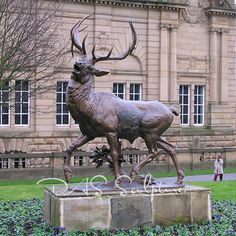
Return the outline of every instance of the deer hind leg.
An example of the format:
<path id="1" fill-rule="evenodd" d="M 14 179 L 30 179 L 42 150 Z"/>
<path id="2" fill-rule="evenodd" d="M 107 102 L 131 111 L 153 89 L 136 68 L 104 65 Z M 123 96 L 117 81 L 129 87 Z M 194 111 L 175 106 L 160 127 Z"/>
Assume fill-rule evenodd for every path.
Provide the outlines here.
<path id="1" fill-rule="evenodd" d="M 159 152 L 156 146 L 155 142 L 148 138 L 144 138 L 146 145 L 149 151 L 149 153 L 147 157 L 139 163 L 134 166 L 130 174 L 131 179 L 133 179 L 138 178 L 140 169 L 144 167 L 145 165 L 149 163 L 159 155 Z"/>
<path id="2" fill-rule="evenodd" d="M 118 157 L 119 171 L 120 175 L 127 175 L 121 164 L 122 164 L 122 160 L 119 160 L 122 158 L 123 160 L 123 157 L 121 151 L 121 143 L 118 138 L 118 148 L 119 146 L 118 151 Z M 109 155 L 110 156 L 106 156 L 105 159 L 113 168 L 113 169 L 112 170 L 113 172 L 114 166 L 114 165 L 112 157 Z"/>
<path id="3" fill-rule="evenodd" d="M 175 148 L 175 146 L 174 146 L 170 143 L 168 141 L 164 140 L 160 137 L 158 137 L 157 141 L 164 143 L 173 148 Z"/>
<path id="4" fill-rule="evenodd" d="M 122 166 L 122 162 L 121 158 L 123 158 L 121 151 L 121 140 L 120 142 L 118 138 L 118 159 L 119 171 L 120 175 L 127 175 L 127 174 L 123 168 Z"/>
<path id="5" fill-rule="evenodd" d="M 73 151 L 80 147 L 88 142 L 94 138 L 92 138 L 84 135 L 80 135 L 75 141 L 73 141 L 66 151 L 67 154 L 66 157 L 65 163 L 63 168 L 65 179 L 66 177 L 66 179 L 67 184 L 72 177 L 72 171 L 70 167 L 71 158 Z"/>
<path id="6" fill-rule="evenodd" d="M 109 133 L 107 136 L 107 140 L 110 147 L 112 160 L 113 164 L 115 179 L 119 177 L 120 175 L 120 170 L 118 161 L 119 153 L 119 144 L 118 140 L 117 135 L 116 133 Z"/>
<path id="7" fill-rule="evenodd" d="M 157 140 L 157 144 L 156 142 L 158 148 L 162 149 L 168 154 L 169 154 L 175 166 L 178 176 L 176 183 L 177 184 L 182 184 L 183 182 L 183 180 L 184 176 L 185 176 L 181 166 L 180 165 L 176 157 L 176 153 L 175 150 L 172 145 L 165 141 L 161 139 L 160 141 L 160 138 L 158 142 Z"/>

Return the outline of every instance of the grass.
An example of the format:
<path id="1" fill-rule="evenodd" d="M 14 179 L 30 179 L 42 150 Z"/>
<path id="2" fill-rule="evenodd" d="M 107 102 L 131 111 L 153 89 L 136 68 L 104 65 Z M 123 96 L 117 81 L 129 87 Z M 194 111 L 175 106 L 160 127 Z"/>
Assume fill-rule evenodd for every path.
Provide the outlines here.
<path id="1" fill-rule="evenodd" d="M 186 176 L 201 175 L 212 174 L 213 176 L 213 169 L 199 169 L 195 170 L 185 169 L 184 172 Z M 176 176 L 176 172 L 175 171 L 171 171 L 169 172 L 165 172 L 151 173 L 154 175 L 152 176 L 158 178 L 165 177 L 172 177 Z M 235 167 L 233 168 L 226 168 L 224 169 L 224 173 L 236 173 L 236 169 Z"/>
<path id="2" fill-rule="evenodd" d="M 44 188 L 48 186 L 52 186 L 52 184 L 62 184 L 62 182 L 50 180 L 51 181 L 45 181 L 39 184 L 37 184 L 38 180 L 16 180 L 12 181 L 1 181 L 0 184 L 0 201 L 5 201 L 9 200 L 12 201 L 31 198 L 43 198 L 44 194 Z M 74 183 L 82 182 L 84 178 L 73 178 L 71 182 Z"/>
<path id="3" fill-rule="evenodd" d="M 231 200 L 235 202 L 236 202 L 236 181 L 224 181 L 222 182 L 198 182 L 190 183 L 188 184 L 199 186 L 209 188 L 211 191 L 213 201 L 214 200 Z"/>
<path id="4" fill-rule="evenodd" d="M 0 181 L 0 201 L 5 201 L 9 200 L 13 201 L 22 199 L 33 198 L 43 198 L 44 193 L 44 188 L 53 184 L 58 184 L 56 183 L 62 184 L 61 182 L 55 181 L 49 180 L 51 181 L 46 181 L 40 184 L 36 184 L 38 180 L 16 180 L 12 181 Z M 191 183 L 192 185 L 196 185 L 204 187 L 210 188 L 212 192 L 212 196 L 214 200 L 226 200 L 230 199 L 236 202 L 236 181 L 223 181 L 222 183 L 218 182 L 214 183 L 215 182 L 203 182 Z M 213 174 L 213 170 L 185 170 L 186 176 L 194 175 Z M 175 170 L 170 172 L 163 172 L 153 173 L 153 176 L 157 178 L 166 177 L 171 177 L 176 176 Z M 74 177 L 71 182 L 76 183 L 80 182 L 86 177 Z M 226 168 L 224 173 L 236 173 L 236 168 Z M 113 178 L 109 175 L 106 179 L 110 180 Z"/>

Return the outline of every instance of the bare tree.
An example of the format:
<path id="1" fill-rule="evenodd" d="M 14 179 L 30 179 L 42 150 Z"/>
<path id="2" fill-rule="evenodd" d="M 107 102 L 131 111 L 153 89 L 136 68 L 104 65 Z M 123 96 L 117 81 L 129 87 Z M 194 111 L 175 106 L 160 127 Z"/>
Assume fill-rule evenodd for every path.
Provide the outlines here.
<path id="1" fill-rule="evenodd" d="M 63 51 L 63 47 L 58 28 L 59 23 L 58 18 L 60 15 L 59 6 L 56 1 L 34 0 L 0 0 L 0 88 L 7 84 L 10 92 L 16 89 L 14 81 L 19 79 L 30 82 L 31 91 L 30 96 L 35 95 L 36 92 L 42 92 L 46 87 L 45 82 L 51 81 L 47 78 L 55 76 L 57 72 L 56 68 L 60 66 L 61 55 Z"/>

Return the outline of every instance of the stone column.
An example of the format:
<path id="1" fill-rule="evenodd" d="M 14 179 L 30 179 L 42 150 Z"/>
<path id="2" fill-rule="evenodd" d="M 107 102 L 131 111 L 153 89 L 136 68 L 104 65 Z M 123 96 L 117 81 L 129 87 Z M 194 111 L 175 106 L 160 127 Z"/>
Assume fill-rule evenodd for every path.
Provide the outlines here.
<path id="1" fill-rule="evenodd" d="M 169 43 L 168 36 L 168 32 L 169 24 L 161 24 L 160 27 L 160 70 L 160 101 L 164 102 L 168 102 L 169 98 L 169 73 L 168 56 L 168 41 Z"/>
<path id="2" fill-rule="evenodd" d="M 215 103 L 218 101 L 218 96 L 217 92 L 218 82 L 217 63 L 218 65 L 217 50 L 217 30 L 214 28 L 213 27 L 210 31 L 210 82 L 209 87 L 210 97 L 209 101 Z"/>
<path id="3" fill-rule="evenodd" d="M 228 30 L 226 29 L 221 29 L 221 46 L 220 44 L 221 50 L 221 54 L 220 73 L 220 82 L 219 80 L 220 86 L 220 102 L 223 103 L 228 101 L 228 62 Z"/>
<path id="4" fill-rule="evenodd" d="M 169 96 L 170 102 L 171 104 L 176 103 L 178 102 L 177 89 L 177 27 L 175 26 L 171 26 L 171 33 L 170 38 L 171 36 L 170 43 L 170 64 L 169 89 Z"/>
<path id="5" fill-rule="evenodd" d="M 130 83 L 128 80 L 125 85 L 125 100 L 130 100 Z"/>
<path id="6" fill-rule="evenodd" d="M 146 46 L 143 47 L 142 51 L 146 52 L 146 66 L 147 70 L 146 83 L 146 99 L 149 100 L 153 100 L 160 99 L 160 83 L 156 81 L 160 80 L 159 79 L 160 61 L 160 50 L 159 52 L 160 44 L 160 33 L 159 26 L 160 12 L 156 11 L 156 9 L 148 9 L 147 18 L 146 38 L 147 44 L 146 42 Z"/>

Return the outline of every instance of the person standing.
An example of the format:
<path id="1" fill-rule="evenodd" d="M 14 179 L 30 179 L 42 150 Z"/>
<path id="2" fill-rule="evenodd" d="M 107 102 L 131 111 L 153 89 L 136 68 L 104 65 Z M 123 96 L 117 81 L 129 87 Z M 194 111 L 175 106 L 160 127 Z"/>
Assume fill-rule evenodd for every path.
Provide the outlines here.
<path id="1" fill-rule="evenodd" d="M 220 154 L 218 154 L 214 163 L 214 171 L 215 175 L 214 177 L 214 181 L 218 181 L 217 180 L 218 175 L 220 177 L 220 181 L 224 180 L 223 179 L 223 160 L 222 153 Z"/>

